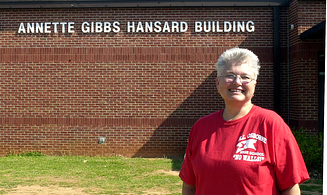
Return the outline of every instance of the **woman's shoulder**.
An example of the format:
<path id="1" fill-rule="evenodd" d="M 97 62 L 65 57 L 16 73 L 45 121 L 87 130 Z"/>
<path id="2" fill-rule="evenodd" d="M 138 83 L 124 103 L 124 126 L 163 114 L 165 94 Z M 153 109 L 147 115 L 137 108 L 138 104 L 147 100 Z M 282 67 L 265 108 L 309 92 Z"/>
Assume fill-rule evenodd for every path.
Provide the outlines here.
<path id="1" fill-rule="evenodd" d="M 212 124 L 221 118 L 222 110 L 218 110 L 220 111 L 217 111 L 207 115 L 200 118 L 195 122 L 194 126 L 199 126 L 199 125 L 201 126 L 205 124 Z"/>
<path id="2" fill-rule="evenodd" d="M 219 119 L 219 118 L 221 115 L 223 110 L 219 110 L 219 111 L 214 112 L 205 116 L 201 117 L 198 121 L 206 121 L 215 120 Z"/>
<path id="3" fill-rule="evenodd" d="M 266 108 L 261 108 L 263 107 L 257 106 L 255 104 L 254 109 L 255 109 L 253 113 L 256 117 L 263 119 L 266 121 L 280 121 L 280 120 L 284 121 L 281 116 L 274 111 Z"/>

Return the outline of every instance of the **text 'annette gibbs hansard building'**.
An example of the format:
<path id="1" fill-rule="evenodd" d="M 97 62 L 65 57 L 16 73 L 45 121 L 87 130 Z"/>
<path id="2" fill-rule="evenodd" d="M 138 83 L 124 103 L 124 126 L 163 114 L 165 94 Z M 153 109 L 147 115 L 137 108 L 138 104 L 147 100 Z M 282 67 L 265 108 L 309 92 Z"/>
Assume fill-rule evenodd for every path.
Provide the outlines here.
<path id="1" fill-rule="evenodd" d="M 217 1 L 76 1 L 18 1 L 0 0 L 0 155 L 33 151 L 57 155 L 94 155 L 109 156 L 116 155 L 149 157 L 180 156 L 184 154 L 189 132 L 195 121 L 201 117 L 223 108 L 223 103 L 215 87 L 215 63 L 224 50 L 234 47 L 251 48 L 261 59 L 261 69 L 253 101 L 256 105 L 277 111 L 292 128 L 302 128 L 311 133 L 317 133 L 323 129 L 324 50 L 326 6 L 324 1 L 301 0 Z"/>

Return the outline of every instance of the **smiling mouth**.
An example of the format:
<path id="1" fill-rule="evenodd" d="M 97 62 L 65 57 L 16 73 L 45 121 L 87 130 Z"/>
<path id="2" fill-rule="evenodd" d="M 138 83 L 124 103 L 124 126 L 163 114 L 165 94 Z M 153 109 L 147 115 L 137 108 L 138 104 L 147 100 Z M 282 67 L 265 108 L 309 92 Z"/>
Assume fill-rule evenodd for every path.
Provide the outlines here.
<path id="1" fill-rule="evenodd" d="M 231 89 L 228 91 L 234 92 L 243 93 L 244 91 L 243 90 L 235 89 Z"/>

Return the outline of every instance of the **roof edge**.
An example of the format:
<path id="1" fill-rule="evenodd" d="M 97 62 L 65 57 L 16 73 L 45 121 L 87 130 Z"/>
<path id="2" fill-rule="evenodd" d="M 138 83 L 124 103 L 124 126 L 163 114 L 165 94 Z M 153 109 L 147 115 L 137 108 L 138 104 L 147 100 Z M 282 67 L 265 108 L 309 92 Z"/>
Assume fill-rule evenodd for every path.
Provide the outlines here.
<path id="1" fill-rule="evenodd" d="M 321 33 L 323 35 L 325 34 L 325 30 L 326 20 L 325 20 L 321 22 L 309 29 L 305 31 L 299 35 L 300 39 L 304 40 L 305 39 L 312 39 L 316 37 L 320 37 Z"/>
<path id="2" fill-rule="evenodd" d="M 238 1 L 228 1 L 224 0 L 218 1 L 150 1 L 152 0 L 144 1 L 100 1 L 102 0 L 94 1 L 86 1 L 82 0 L 76 1 L 77 0 L 63 1 L 56 0 L 48 1 L 43 0 L 35 1 L 6 1 L 2 0 L 4 1 L 0 1 L 0 7 L 3 8 L 79 8 L 116 7 L 209 7 L 213 6 L 218 7 L 250 7 L 280 6 L 289 6 L 289 0 L 279 0 L 261 1 L 257 0 L 247 1 L 242 0 Z"/>

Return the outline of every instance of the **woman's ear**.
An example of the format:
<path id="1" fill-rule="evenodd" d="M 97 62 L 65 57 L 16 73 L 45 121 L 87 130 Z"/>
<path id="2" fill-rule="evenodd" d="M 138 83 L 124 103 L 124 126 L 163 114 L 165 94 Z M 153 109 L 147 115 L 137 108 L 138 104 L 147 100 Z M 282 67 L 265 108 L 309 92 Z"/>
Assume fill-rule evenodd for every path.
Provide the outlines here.
<path id="1" fill-rule="evenodd" d="M 253 95 L 254 96 L 256 86 L 257 82 L 258 81 L 254 80 L 254 84 Z"/>
<path id="2" fill-rule="evenodd" d="M 218 91 L 219 94 L 219 78 L 217 76 L 216 81 L 216 87 Z"/>

